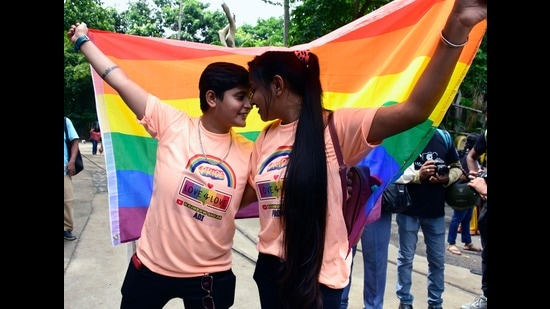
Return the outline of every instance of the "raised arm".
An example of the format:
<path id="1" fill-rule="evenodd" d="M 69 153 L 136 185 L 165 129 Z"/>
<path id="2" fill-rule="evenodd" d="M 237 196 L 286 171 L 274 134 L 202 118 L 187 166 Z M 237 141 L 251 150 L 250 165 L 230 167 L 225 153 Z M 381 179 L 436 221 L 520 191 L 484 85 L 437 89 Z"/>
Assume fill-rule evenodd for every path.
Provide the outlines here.
<path id="1" fill-rule="evenodd" d="M 367 140 L 369 142 L 375 142 L 409 129 L 426 120 L 432 112 L 442 96 L 451 77 L 457 62 L 470 33 L 474 26 L 487 18 L 487 0 L 456 0 L 452 10 L 442 31 L 440 39 L 431 60 L 409 96 L 403 103 L 385 107 L 381 107 L 375 116 Z"/>
<path id="2" fill-rule="evenodd" d="M 68 30 L 68 37 L 76 46 L 85 57 L 99 75 L 112 87 L 117 91 L 123 100 L 140 120 L 144 115 L 149 93 L 144 89 L 129 78 L 124 71 L 120 68 L 111 60 L 92 42 L 86 39 L 88 33 L 88 29 L 86 23 L 77 23 Z"/>
<path id="3" fill-rule="evenodd" d="M 472 148 L 468 153 L 466 158 L 467 166 L 468 164 L 469 173 L 474 174 L 478 172 L 479 168 L 478 161 L 480 156 L 474 148 Z"/>

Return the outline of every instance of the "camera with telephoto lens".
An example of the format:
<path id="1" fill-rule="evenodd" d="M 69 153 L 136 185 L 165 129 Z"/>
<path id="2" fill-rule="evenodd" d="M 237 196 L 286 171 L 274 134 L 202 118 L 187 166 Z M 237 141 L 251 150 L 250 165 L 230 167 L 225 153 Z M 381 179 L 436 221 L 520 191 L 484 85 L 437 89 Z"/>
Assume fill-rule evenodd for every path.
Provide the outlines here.
<path id="1" fill-rule="evenodd" d="M 439 159 L 435 161 L 436 168 L 436 172 L 440 177 L 445 176 L 447 176 L 449 172 L 449 168 L 448 167 L 442 160 Z"/>

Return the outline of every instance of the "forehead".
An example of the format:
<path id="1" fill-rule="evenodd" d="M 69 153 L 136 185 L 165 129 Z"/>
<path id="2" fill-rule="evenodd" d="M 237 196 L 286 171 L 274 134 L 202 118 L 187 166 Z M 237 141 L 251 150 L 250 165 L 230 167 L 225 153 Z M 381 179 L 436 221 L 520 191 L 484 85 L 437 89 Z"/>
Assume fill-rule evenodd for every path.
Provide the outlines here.
<path id="1" fill-rule="evenodd" d="M 235 92 L 244 91 L 249 89 L 249 86 L 247 85 L 239 85 L 232 88 L 228 88 L 230 89 L 225 90 L 225 92 Z"/>
<path id="2" fill-rule="evenodd" d="M 245 86 L 239 86 L 232 88 L 225 91 L 225 94 L 230 95 L 237 95 L 246 94 L 248 93 L 250 88 Z"/>

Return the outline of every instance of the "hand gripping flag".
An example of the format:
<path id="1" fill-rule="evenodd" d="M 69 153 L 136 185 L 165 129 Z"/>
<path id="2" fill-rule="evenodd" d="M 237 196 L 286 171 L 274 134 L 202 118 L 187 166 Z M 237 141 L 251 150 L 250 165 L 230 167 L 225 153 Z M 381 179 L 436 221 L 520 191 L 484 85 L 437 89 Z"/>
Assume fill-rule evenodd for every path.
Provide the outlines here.
<path id="1" fill-rule="evenodd" d="M 203 69 L 210 63 L 217 61 L 233 62 L 245 66 L 255 56 L 269 50 L 310 50 L 319 56 L 325 106 L 330 109 L 345 107 L 363 107 L 398 104 L 410 94 L 413 86 L 431 58 L 453 3 L 445 0 L 395 0 L 375 11 L 309 43 L 290 47 L 233 48 L 160 38 L 134 36 L 91 29 L 89 35 L 92 41 L 136 82 L 165 102 L 184 110 L 192 116 L 199 116 L 198 79 Z M 111 240 L 114 245 L 135 240 L 139 237 L 152 192 L 157 141 L 150 137 L 114 90 L 92 68 L 92 75 L 99 121 L 102 129 L 107 172 L 111 231 Z M 486 29 L 486 20 L 474 28 L 456 66 L 449 85 L 435 109 L 425 122 L 407 131 L 387 139 L 361 162 L 371 167 L 371 173 L 383 183 L 373 194 L 365 206 L 367 217 L 387 184 L 395 179 L 423 148 L 442 120 L 473 60 Z M 237 132 L 254 141 L 264 125 L 256 112 L 249 115 L 246 128 L 234 128 Z"/>

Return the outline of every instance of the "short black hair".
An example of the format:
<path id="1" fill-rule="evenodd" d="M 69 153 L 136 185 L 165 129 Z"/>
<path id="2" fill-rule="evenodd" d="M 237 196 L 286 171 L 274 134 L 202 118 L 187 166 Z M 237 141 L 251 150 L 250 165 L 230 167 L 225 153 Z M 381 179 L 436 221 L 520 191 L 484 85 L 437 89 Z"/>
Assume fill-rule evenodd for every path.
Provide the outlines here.
<path id="1" fill-rule="evenodd" d="M 206 92 L 209 90 L 213 90 L 219 99 L 223 99 L 225 91 L 240 86 L 249 88 L 249 78 L 247 69 L 240 65 L 227 62 L 214 62 L 207 66 L 202 73 L 199 80 L 200 102 L 200 107 L 203 112 L 207 111 L 209 107 L 206 101 Z"/>

